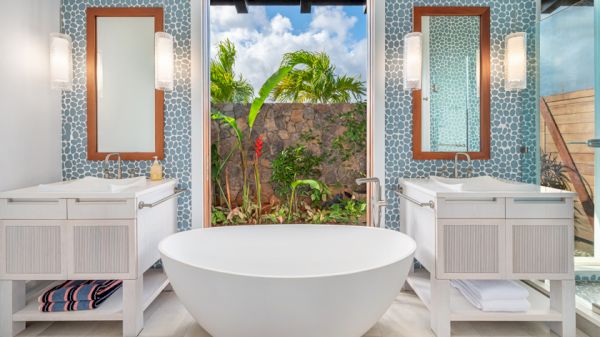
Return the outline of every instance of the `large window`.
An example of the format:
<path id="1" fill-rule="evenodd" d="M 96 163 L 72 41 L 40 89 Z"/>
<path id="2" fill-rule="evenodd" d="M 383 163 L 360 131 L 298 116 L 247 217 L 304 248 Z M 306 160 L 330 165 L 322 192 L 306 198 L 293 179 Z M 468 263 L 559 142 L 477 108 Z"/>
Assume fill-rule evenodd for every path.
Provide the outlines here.
<path id="1" fill-rule="evenodd" d="M 366 186 L 356 185 L 355 179 L 367 176 L 366 135 L 367 117 L 366 96 L 367 24 L 363 6 L 313 6 L 310 11 L 298 6 L 251 6 L 245 9 L 232 6 L 211 6 L 210 23 L 211 39 L 211 139 L 212 225 L 296 223 L 366 224 Z"/>
<path id="2" fill-rule="evenodd" d="M 592 1 L 581 1 L 572 6 L 566 6 L 549 9 L 541 18 L 541 106 L 542 111 L 540 140 L 541 150 L 541 184 L 548 186 L 570 190 L 577 193 L 577 199 L 575 205 L 575 260 L 577 295 L 589 304 L 586 308 L 591 309 L 591 303 L 600 304 L 600 269 L 598 249 L 594 241 L 595 217 L 594 196 L 597 192 L 594 187 L 597 169 L 595 165 L 595 149 L 587 144 L 588 140 L 597 137 L 596 131 L 599 121 L 595 117 L 594 56 L 594 9 Z"/>

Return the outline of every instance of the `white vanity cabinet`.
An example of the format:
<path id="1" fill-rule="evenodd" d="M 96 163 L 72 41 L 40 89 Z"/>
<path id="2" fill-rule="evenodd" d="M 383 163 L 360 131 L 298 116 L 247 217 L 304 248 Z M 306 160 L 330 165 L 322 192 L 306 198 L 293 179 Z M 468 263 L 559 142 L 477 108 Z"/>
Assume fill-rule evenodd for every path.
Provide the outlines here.
<path id="1" fill-rule="evenodd" d="M 42 191 L 36 187 L 0 193 L 0 283 L 0 337 L 13 336 L 23 328 L 26 321 L 93 320 L 123 320 L 123 332 L 125 336 L 135 336 L 142 330 L 144 310 L 169 283 L 162 270 L 150 268 L 160 259 L 158 248 L 159 241 L 177 230 L 177 196 L 175 179 L 159 182 L 146 182 L 119 192 L 70 191 L 58 183 L 54 191 Z M 92 280 L 123 279 L 123 287 L 97 309 L 88 311 L 43 313 L 38 310 L 37 297 L 48 286 L 48 282 L 39 282 L 44 286 L 26 293 L 25 280 L 72 280 L 76 279 Z"/>
<path id="2" fill-rule="evenodd" d="M 542 321 L 551 322 L 552 329 L 563 337 L 575 337 L 575 310 L 573 204 L 574 193 L 532 185 L 507 182 L 505 187 L 498 183 L 486 190 L 480 186 L 462 186 L 438 183 L 433 179 L 406 179 L 401 182 L 400 189 L 397 193 L 400 198 L 401 229 L 417 241 L 415 257 L 422 266 L 409 275 L 408 283 L 431 310 L 431 325 L 438 337 L 450 337 L 450 321 Z M 450 284 L 451 279 L 502 279 L 525 280 L 551 280 L 551 294 L 549 298 L 529 287 L 531 309 L 527 312 L 486 312 L 480 311 L 467 302 Z M 487 179 L 478 179 L 482 184 Z"/>

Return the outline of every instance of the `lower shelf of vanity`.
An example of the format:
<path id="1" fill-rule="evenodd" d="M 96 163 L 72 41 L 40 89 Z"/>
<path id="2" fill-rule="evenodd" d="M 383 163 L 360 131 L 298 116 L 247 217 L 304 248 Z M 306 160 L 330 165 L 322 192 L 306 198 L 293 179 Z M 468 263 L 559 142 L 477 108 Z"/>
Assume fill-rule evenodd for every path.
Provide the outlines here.
<path id="1" fill-rule="evenodd" d="M 529 301 L 532 307 L 526 312 L 487 312 L 479 310 L 467 301 L 458 290 L 450 285 L 450 321 L 540 321 L 549 322 L 562 320 L 559 312 L 550 308 L 550 301 L 548 297 L 522 282 L 520 283 L 529 290 Z M 429 272 L 424 270 L 418 270 L 408 276 L 407 281 L 413 290 L 426 306 L 431 311 L 431 285 Z"/>
<path id="2" fill-rule="evenodd" d="M 92 310 L 88 310 L 65 312 L 43 312 L 39 311 L 37 298 L 49 286 L 47 286 L 33 294 L 27 294 L 28 300 L 25 307 L 13 314 L 13 321 L 118 321 L 123 319 L 123 314 L 122 310 L 123 302 L 123 289 L 122 287 L 96 309 Z M 145 310 L 167 286 L 169 282 L 165 273 L 160 269 L 150 269 L 144 273 L 143 286 L 143 309 Z"/>

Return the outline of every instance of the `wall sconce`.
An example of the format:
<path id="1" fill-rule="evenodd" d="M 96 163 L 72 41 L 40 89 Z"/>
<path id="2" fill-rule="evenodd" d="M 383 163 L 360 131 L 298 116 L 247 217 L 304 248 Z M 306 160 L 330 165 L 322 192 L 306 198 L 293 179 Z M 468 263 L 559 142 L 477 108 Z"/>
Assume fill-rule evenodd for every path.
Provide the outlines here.
<path id="1" fill-rule="evenodd" d="M 527 85 L 527 38 L 526 33 L 522 32 L 514 33 L 507 36 L 505 42 L 505 90 L 510 91 L 525 89 Z"/>
<path id="2" fill-rule="evenodd" d="M 72 40 L 68 35 L 57 33 L 50 33 L 50 70 L 51 88 L 53 89 L 70 91 L 72 88 L 73 76 L 72 53 Z"/>
<path id="3" fill-rule="evenodd" d="M 174 63 L 173 38 L 170 34 L 162 32 L 157 32 L 155 35 L 155 88 L 158 90 L 164 90 L 169 91 L 173 90 L 174 82 Z"/>
<path id="4" fill-rule="evenodd" d="M 404 40 L 404 52 L 403 56 L 404 60 L 403 70 L 404 74 L 404 78 L 403 82 L 405 91 L 412 89 L 421 90 L 422 74 L 422 66 L 423 40 L 422 33 L 418 32 L 406 34 Z"/>

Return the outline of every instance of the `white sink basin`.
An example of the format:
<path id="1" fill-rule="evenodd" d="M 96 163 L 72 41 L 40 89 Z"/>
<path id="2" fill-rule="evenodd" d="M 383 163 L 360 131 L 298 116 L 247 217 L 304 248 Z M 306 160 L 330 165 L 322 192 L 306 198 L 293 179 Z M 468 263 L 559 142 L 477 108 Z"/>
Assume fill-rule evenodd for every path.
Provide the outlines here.
<path id="1" fill-rule="evenodd" d="M 99 192 L 116 193 L 134 187 L 144 186 L 146 183 L 146 177 L 139 177 L 124 179 L 106 179 L 94 177 L 86 177 L 82 179 L 51 184 L 42 184 L 38 186 L 38 189 L 43 192 Z"/>
<path id="2" fill-rule="evenodd" d="M 496 191 L 501 192 L 509 192 L 513 191 L 517 192 L 538 191 L 539 187 L 535 185 L 503 180 L 488 176 L 484 176 L 469 178 L 448 178 L 435 176 L 431 176 L 430 180 L 434 183 L 442 187 L 453 191 L 466 192 L 492 192 Z"/>

